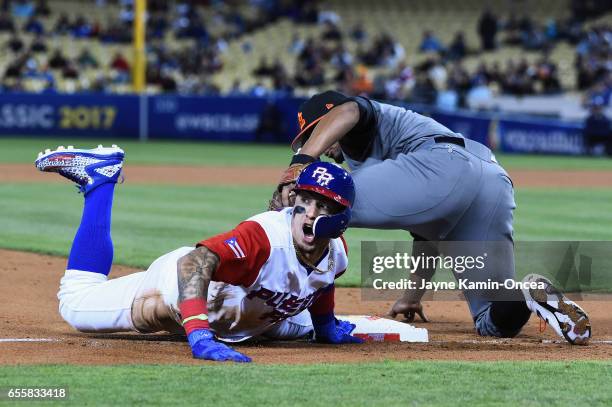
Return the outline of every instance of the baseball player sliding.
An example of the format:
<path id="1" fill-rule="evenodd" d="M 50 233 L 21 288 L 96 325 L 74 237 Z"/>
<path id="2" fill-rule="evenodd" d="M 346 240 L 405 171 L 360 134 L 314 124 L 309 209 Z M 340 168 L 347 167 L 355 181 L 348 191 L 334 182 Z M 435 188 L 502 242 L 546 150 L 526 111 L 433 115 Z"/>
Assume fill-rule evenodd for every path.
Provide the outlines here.
<path id="1" fill-rule="evenodd" d="M 512 181 L 487 147 L 452 131 L 434 120 L 403 108 L 360 97 L 348 97 L 336 91 L 328 91 L 314 96 L 301 105 L 298 115 L 299 133 L 292 144 L 295 154 L 288 169 L 284 173 L 270 203 L 271 208 L 290 206 L 294 197 L 291 193 L 301 169 L 324 154 L 338 162 L 346 161 L 352 171 L 356 192 L 355 202 L 352 208 L 351 226 L 384 229 L 403 229 L 414 236 L 413 253 L 435 257 L 441 253 L 448 256 L 475 256 L 490 253 L 484 269 L 465 277 L 476 283 L 490 281 L 500 282 L 515 278 L 513 232 L 513 212 L 515 205 Z M 512 337 L 518 334 L 533 312 L 547 321 L 556 332 L 571 343 L 586 343 L 592 334 L 588 316 L 578 305 L 570 301 L 540 275 L 535 279 L 544 284 L 544 289 L 509 292 L 488 293 L 471 290 L 464 292 L 478 334 L 486 336 Z M 420 301 L 425 290 L 410 290 L 391 307 L 390 315 L 404 314 L 411 321 L 417 313 L 425 320 Z M 417 287 L 431 279 L 435 270 L 421 267 L 411 277 Z M 458 241 L 475 242 L 471 244 L 453 244 Z"/>
<path id="2" fill-rule="evenodd" d="M 355 325 L 334 317 L 334 282 L 347 268 L 347 248 L 341 236 L 349 223 L 355 191 L 351 175 L 335 164 L 319 162 L 306 166 L 296 181 L 295 207 L 261 213 L 241 223 L 231 231 L 199 242 L 195 247 L 183 247 L 166 254 L 154 261 L 146 271 L 111 280 L 107 277 L 112 265 L 111 214 L 114 190 L 122 169 L 124 152 L 116 146 L 105 148 L 101 146 L 92 150 L 81 150 L 70 147 L 40 153 L 35 165 L 40 171 L 57 173 L 77 183 L 85 201 L 81 222 L 74 239 L 58 295 L 61 315 L 71 325 L 81 332 L 110 332 L 133 331 L 144 333 L 163 331 L 186 334 L 194 358 L 218 361 L 251 362 L 250 358 L 221 342 L 240 342 L 250 338 L 289 339 L 302 338 L 314 333 L 317 341 L 331 344 L 361 343 L 361 339 L 351 335 Z"/>

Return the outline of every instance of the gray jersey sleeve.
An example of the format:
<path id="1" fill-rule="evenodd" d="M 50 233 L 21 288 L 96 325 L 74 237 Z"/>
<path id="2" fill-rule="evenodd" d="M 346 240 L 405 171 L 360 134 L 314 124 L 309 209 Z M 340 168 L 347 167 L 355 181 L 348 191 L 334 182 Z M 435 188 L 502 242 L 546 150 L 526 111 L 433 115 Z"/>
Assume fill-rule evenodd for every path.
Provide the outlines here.
<path id="1" fill-rule="evenodd" d="M 352 168 L 358 167 L 360 163 L 369 159 L 377 161 L 396 158 L 398 154 L 411 152 L 433 135 L 447 135 L 457 137 L 463 137 L 459 134 L 454 132 L 432 119 L 404 108 L 359 97 L 354 99 L 358 103 L 360 110 L 360 121 L 341 144 L 347 161 Z M 357 149 L 361 149 L 364 154 L 355 153 Z M 363 143 L 366 136 L 369 142 Z M 364 150 L 367 144 L 367 151 Z"/>

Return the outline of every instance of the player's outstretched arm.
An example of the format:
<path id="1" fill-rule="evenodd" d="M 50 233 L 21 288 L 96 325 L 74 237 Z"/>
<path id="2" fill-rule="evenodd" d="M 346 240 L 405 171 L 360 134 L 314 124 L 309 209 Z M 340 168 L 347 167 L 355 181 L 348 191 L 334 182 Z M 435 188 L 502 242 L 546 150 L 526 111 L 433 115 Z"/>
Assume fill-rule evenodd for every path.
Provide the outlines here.
<path id="1" fill-rule="evenodd" d="M 177 272 L 178 276 L 179 304 L 183 324 L 194 358 L 219 361 L 250 362 L 250 358 L 215 340 L 214 334 L 210 330 L 206 299 L 209 285 L 213 275 L 219 264 L 219 257 L 205 246 L 200 246 L 178 260 Z"/>
<path id="2" fill-rule="evenodd" d="M 320 295 L 317 298 L 309 308 L 315 334 L 315 341 L 322 343 L 342 344 L 353 343 L 364 343 L 363 339 L 350 335 L 355 328 L 355 325 L 348 322 L 336 319 L 334 313 L 334 301 L 335 287 L 332 285 L 327 287 L 325 291 Z"/>
<path id="3" fill-rule="evenodd" d="M 292 159 L 290 165 L 281 176 L 280 180 L 269 206 L 271 210 L 293 205 L 294 195 L 291 194 L 297 178 L 303 168 L 308 164 L 318 159 L 322 154 L 332 150 L 341 156 L 341 152 L 336 143 L 341 139 L 359 122 L 360 116 L 359 108 L 356 102 L 347 102 L 332 109 L 325 115 L 315 127 L 312 134 L 300 150 Z"/>

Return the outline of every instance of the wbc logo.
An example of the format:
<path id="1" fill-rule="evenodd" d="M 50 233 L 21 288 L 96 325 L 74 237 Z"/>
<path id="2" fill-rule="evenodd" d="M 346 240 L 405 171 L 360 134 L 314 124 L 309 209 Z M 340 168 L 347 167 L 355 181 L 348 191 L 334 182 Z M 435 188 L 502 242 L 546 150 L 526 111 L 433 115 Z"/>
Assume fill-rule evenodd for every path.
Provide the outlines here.
<path id="1" fill-rule="evenodd" d="M 312 176 L 313 178 L 317 177 L 316 182 L 321 186 L 327 186 L 332 179 L 333 181 L 334 177 L 327 170 L 325 167 L 317 167 L 313 173 L 312 172 Z"/>

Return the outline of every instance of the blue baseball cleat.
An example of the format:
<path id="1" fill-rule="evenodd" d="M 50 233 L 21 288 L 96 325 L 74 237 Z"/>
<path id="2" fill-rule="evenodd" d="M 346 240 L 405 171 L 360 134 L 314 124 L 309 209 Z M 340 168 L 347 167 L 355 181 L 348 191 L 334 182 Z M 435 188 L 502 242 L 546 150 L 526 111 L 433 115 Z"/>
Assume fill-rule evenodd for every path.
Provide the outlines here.
<path id="1" fill-rule="evenodd" d="M 102 184 L 111 182 L 116 183 L 120 177 L 124 158 L 124 151 L 115 145 L 111 147 L 104 147 L 100 144 L 97 148 L 88 150 L 76 149 L 72 146 L 65 147 L 60 146 L 55 150 L 46 149 L 44 153 L 40 152 L 35 163 L 38 170 L 45 172 L 56 172 L 68 179 L 78 184 L 79 190 L 85 195 L 98 186 Z"/>

